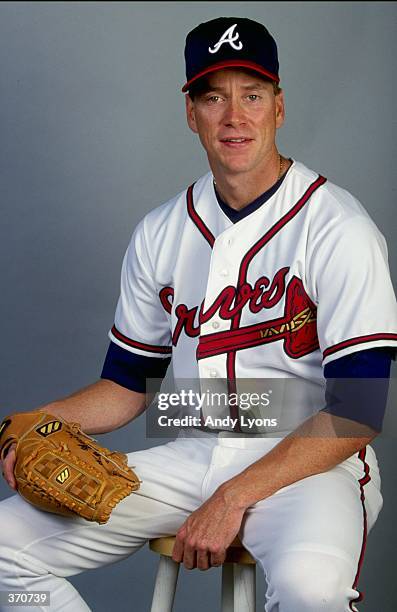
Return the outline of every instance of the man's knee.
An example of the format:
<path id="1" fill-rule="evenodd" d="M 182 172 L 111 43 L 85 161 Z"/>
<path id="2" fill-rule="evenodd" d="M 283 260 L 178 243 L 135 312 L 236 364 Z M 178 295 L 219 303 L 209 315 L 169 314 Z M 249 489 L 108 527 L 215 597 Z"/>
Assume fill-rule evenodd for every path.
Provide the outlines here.
<path id="1" fill-rule="evenodd" d="M 37 509 L 23 499 L 18 495 L 14 495 L 0 502 L 0 523 L 3 527 L 0 531 L 0 583 L 10 580 L 17 580 L 18 576 L 32 578 L 47 574 L 46 566 L 47 558 L 42 554 L 43 562 L 29 554 L 29 547 L 43 537 L 43 525 L 39 526 L 38 518 L 42 515 L 54 516 Z"/>
<path id="2" fill-rule="evenodd" d="M 276 561 L 268 575 L 269 587 L 268 591 L 269 603 L 274 604 L 274 608 L 283 612 L 341 612 L 348 609 L 350 599 L 354 598 L 358 593 L 351 588 L 354 578 L 354 573 L 351 565 L 339 557 L 329 554 L 301 551 L 282 554 Z M 273 609 L 271 604 L 269 610 Z"/>

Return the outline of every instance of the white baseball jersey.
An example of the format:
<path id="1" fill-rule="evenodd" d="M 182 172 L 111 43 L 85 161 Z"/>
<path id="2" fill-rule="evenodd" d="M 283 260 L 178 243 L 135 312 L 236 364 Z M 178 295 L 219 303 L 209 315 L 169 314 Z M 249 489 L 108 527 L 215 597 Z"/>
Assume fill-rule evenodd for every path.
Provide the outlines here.
<path id="1" fill-rule="evenodd" d="M 330 361 L 363 349 L 385 346 L 397 347 L 397 306 L 389 273 L 385 240 L 360 203 L 347 191 L 331 183 L 297 161 L 293 162 L 279 189 L 257 210 L 233 224 L 219 206 L 214 189 L 213 176 L 209 173 L 171 200 L 147 214 L 135 230 L 123 262 L 120 296 L 110 339 L 125 349 L 142 355 L 164 357 L 172 355 L 175 378 L 218 378 L 227 379 L 287 377 L 314 381 L 323 378 L 323 366 Z"/>

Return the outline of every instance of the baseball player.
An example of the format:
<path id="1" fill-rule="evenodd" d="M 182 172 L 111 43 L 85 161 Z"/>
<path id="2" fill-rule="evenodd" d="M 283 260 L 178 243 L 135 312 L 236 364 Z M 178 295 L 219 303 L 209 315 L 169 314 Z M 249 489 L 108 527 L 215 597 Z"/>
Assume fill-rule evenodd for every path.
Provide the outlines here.
<path id="1" fill-rule="evenodd" d="M 137 225 L 123 261 L 120 294 L 101 380 L 67 398 L 45 406 L 50 413 L 79 422 L 86 433 L 103 433 L 125 425 L 145 410 L 145 379 L 163 377 L 171 360 L 175 379 L 226 381 L 230 397 L 246 379 L 288 379 L 311 382 L 332 380 L 374 377 L 387 380 L 397 341 L 397 309 L 389 274 L 385 240 L 356 198 L 298 161 L 279 154 L 275 140 L 285 114 L 276 43 L 264 25 L 244 18 L 219 18 L 197 26 L 186 38 L 186 109 L 188 126 L 198 135 L 207 154 L 210 171 L 170 201 L 152 211 Z M 240 409 L 230 404 L 231 428 L 187 427 L 174 441 L 128 455 L 142 482 L 140 490 L 119 503 L 106 525 L 87 524 L 84 520 L 46 514 L 15 495 L 0 503 L 2 524 L 0 565 L 2 589 L 47 590 L 51 592 L 51 610 L 78 612 L 89 609 L 67 578 L 75 574 L 126 558 L 151 538 L 176 533 L 173 558 L 189 568 L 205 569 L 222 564 L 226 550 L 237 534 L 258 563 L 267 581 L 266 612 L 355 611 L 362 596 L 357 585 L 367 539 L 382 506 L 379 470 L 370 441 L 380 432 L 385 401 L 381 393 L 374 402 L 366 397 L 358 403 L 329 402 L 310 415 L 303 399 L 295 396 L 295 407 L 303 419 L 292 432 L 280 430 L 276 437 L 244 430 Z M 15 488 L 12 471 L 16 454 L 12 448 L 3 463 L 5 478 Z M 350 424 L 349 436 L 340 437 L 334 433 L 336 421 Z"/>

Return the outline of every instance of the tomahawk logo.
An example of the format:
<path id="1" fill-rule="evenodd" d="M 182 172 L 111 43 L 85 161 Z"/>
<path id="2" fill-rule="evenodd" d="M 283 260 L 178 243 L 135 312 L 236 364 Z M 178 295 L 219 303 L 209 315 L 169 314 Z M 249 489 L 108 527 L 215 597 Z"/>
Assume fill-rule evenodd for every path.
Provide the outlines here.
<path id="1" fill-rule="evenodd" d="M 226 30 L 219 40 L 213 47 L 214 48 L 209 47 L 209 52 L 213 54 L 217 52 L 221 47 L 225 43 L 229 43 L 232 48 L 236 50 L 240 50 L 244 47 L 241 41 L 239 41 L 239 35 L 237 31 L 234 35 L 234 31 L 238 24 L 235 24 Z M 238 41 L 238 43 L 235 42 Z"/>

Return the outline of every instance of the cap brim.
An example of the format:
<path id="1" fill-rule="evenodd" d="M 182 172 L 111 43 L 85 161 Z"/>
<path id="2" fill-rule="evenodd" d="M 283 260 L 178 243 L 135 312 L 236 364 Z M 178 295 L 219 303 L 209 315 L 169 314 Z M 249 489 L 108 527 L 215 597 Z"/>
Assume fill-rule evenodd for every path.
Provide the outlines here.
<path id="1" fill-rule="evenodd" d="M 263 76 L 265 76 L 278 84 L 280 80 L 278 76 L 266 70 L 261 66 L 253 62 L 242 60 L 226 60 L 210 66 L 196 75 L 191 79 L 185 83 L 185 84 L 182 88 L 182 92 L 187 92 L 192 84 L 204 76 L 208 74 L 225 68 L 236 67 L 246 68 L 257 72 Z"/>

